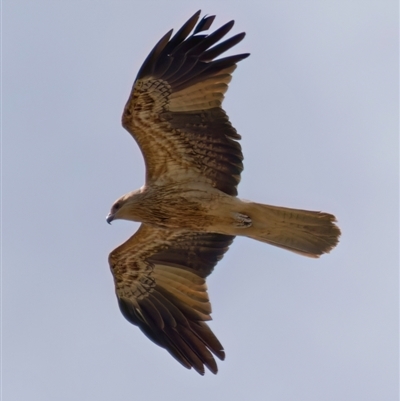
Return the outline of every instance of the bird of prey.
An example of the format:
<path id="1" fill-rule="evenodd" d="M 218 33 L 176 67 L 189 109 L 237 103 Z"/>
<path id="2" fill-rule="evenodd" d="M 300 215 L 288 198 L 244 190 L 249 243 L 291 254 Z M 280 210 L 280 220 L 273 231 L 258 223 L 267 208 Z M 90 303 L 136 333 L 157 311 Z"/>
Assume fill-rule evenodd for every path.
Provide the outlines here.
<path id="1" fill-rule="evenodd" d="M 245 38 L 245 32 L 220 41 L 231 29 L 235 21 L 229 22 L 210 34 L 205 34 L 216 16 L 206 16 L 199 21 L 199 10 L 172 37 L 172 30 L 162 37 L 147 57 L 139 71 L 122 115 L 122 125 L 134 138 L 142 151 L 146 168 L 145 184 L 139 189 L 120 197 L 113 205 L 106 222 L 123 219 L 142 223 L 137 232 L 109 254 L 109 263 L 114 279 L 119 307 L 127 320 L 137 326 L 154 342 L 165 349 L 186 368 L 193 368 L 202 375 L 207 367 L 214 375 L 218 370 L 214 355 L 223 361 L 225 355 L 223 347 L 206 323 L 210 318 L 211 308 L 206 285 L 206 278 L 226 252 L 236 236 L 244 236 L 310 257 L 317 257 L 328 252 L 337 244 L 340 233 L 332 214 L 265 205 L 239 199 L 237 189 L 243 168 L 240 136 L 232 125 L 221 105 L 238 62 L 248 57 L 248 53 L 217 58 Z"/>

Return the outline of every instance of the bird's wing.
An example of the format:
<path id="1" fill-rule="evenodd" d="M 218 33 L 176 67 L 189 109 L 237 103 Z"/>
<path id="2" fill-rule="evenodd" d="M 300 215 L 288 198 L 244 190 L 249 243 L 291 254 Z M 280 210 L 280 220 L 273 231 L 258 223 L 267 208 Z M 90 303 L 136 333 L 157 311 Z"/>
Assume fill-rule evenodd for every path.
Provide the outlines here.
<path id="1" fill-rule="evenodd" d="M 211 319 L 211 305 L 208 297 L 205 279 L 227 250 L 234 237 L 220 234 L 179 232 L 161 229 L 142 224 L 137 232 L 123 244 L 111 252 L 109 261 L 116 288 L 116 293 L 121 311 L 127 320 L 136 325 L 154 342 L 164 348 L 184 366 L 189 369 L 193 367 L 199 374 L 204 374 L 204 365 L 213 373 L 217 373 L 217 365 L 212 354 L 223 360 L 225 356 L 223 347 L 205 322 Z"/>
<path id="2" fill-rule="evenodd" d="M 171 39 L 172 30 L 167 33 L 156 45 L 145 60 L 137 76 L 122 117 L 122 124 L 132 135 L 139 145 L 144 156 L 146 167 L 146 183 L 163 184 L 180 181 L 193 181 L 206 183 L 231 195 L 237 195 L 237 187 L 243 167 L 243 157 L 239 142 L 240 136 L 230 122 L 221 105 L 237 63 L 250 54 L 241 54 L 222 58 L 214 59 L 241 41 L 245 34 L 240 33 L 216 45 L 232 28 L 234 21 L 228 23 L 209 35 L 199 34 L 211 26 L 215 16 L 206 16 L 198 22 L 200 11 L 190 18 Z"/>

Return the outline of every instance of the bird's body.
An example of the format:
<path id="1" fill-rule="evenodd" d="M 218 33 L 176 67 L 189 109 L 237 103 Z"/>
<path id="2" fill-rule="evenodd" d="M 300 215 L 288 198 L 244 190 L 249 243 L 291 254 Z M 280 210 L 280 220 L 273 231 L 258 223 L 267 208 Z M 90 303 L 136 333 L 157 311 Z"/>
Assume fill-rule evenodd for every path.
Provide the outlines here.
<path id="1" fill-rule="evenodd" d="M 171 38 L 171 31 L 158 42 L 141 68 L 123 113 L 122 124 L 137 142 L 144 156 L 146 165 L 146 182 L 142 188 L 124 195 L 114 203 L 106 221 L 124 219 L 142 223 L 140 229 L 126 242 L 111 252 L 109 260 L 116 287 L 116 293 L 122 313 L 132 323 L 139 326 L 148 337 L 167 350 L 187 368 L 193 367 L 203 375 L 205 365 L 214 373 L 218 371 L 212 353 L 221 359 L 225 358 L 223 348 L 204 321 L 210 320 L 211 307 L 204 278 L 210 274 L 236 236 L 245 236 L 307 256 L 316 257 L 331 250 L 337 244 L 340 231 L 334 223 L 335 218 L 332 214 L 265 205 L 239 199 L 237 193 L 243 157 L 238 141 L 240 137 L 231 124 L 221 105 L 237 62 L 249 56 L 242 54 L 214 60 L 221 54 L 243 39 L 244 34 L 239 34 L 219 44 L 215 44 L 233 27 L 233 20 L 210 35 L 199 34 L 210 27 L 214 17 L 205 17 L 197 25 L 199 11 Z"/>
<path id="2" fill-rule="evenodd" d="M 126 219 L 144 223 L 161 228 L 190 230 L 201 232 L 216 232 L 227 231 L 223 227 L 228 225 L 229 214 L 234 204 L 241 202 L 236 198 L 228 196 L 220 191 L 215 189 L 205 190 L 202 185 L 190 184 L 186 185 L 176 185 L 143 187 L 140 191 L 135 193 L 129 208 L 129 213 Z"/>
<path id="3" fill-rule="evenodd" d="M 331 214 L 253 203 L 249 201 L 244 201 L 237 197 L 228 195 L 217 189 L 209 187 L 202 183 L 187 182 L 187 183 L 145 187 L 124 196 L 126 206 L 120 213 L 119 218 L 143 223 L 154 227 L 179 231 L 204 232 L 248 237 L 293 251 L 311 257 L 318 257 L 322 249 L 328 249 L 337 232 L 331 225 L 334 218 Z"/>

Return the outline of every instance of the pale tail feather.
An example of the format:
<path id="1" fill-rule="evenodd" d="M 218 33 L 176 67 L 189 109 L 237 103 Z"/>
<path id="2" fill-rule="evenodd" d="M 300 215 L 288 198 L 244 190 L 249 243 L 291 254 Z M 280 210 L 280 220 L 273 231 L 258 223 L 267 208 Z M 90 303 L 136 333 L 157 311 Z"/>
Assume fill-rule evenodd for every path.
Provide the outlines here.
<path id="1" fill-rule="evenodd" d="M 237 235 L 242 235 L 310 257 L 319 257 L 322 253 L 327 253 L 337 245 L 340 234 L 340 230 L 335 223 L 336 219 L 333 215 L 327 213 L 295 209 L 259 204 L 251 202 L 243 202 L 244 207 L 243 213 L 251 218 L 252 222 L 252 226 L 248 228 L 238 230 Z"/>

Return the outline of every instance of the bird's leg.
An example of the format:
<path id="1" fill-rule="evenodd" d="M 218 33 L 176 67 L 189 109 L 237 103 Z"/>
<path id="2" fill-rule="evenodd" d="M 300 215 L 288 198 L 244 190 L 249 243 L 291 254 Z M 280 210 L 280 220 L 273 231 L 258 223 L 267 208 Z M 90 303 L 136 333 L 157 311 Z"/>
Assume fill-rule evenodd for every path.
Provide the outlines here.
<path id="1" fill-rule="evenodd" d="M 236 227 L 241 228 L 247 228 L 251 226 L 252 225 L 252 221 L 250 217 L 246 215 L 239 213 L 235 212 L 234 214 L 233 212 L 234 223 Z"/>

